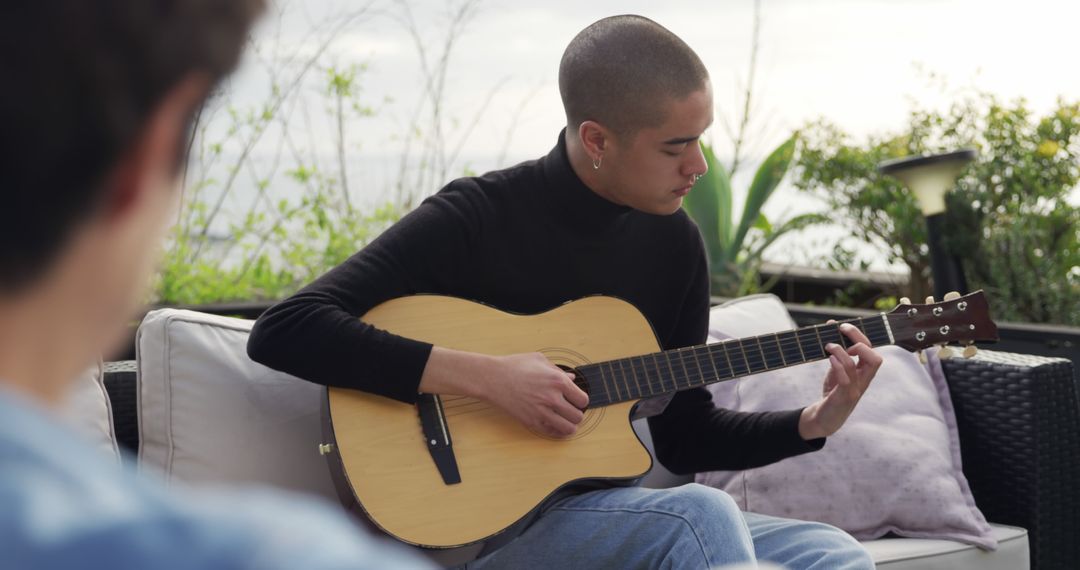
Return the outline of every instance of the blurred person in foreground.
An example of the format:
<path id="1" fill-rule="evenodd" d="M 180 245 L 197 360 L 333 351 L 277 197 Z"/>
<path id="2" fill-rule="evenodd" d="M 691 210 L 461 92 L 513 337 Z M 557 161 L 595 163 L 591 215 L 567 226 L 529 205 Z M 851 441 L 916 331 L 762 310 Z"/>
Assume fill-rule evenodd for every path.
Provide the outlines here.
<path id="1" fill-rule="evenodd" d="M 0 97 L 0 335 L 0 568 L 426 568 L 425 562 L 389 543 L 376 543 L 332 506 L 270 492 L 200 494 L 169 491 L 112 463 L 58 422 L 56 411 L 78 373 L 122 338 L 150 273 L 156 250 L 179 194 L 177 183 L 192 117 L 215 83 L 233 68 L 262 3 L 257 0 L 118 0 L 93 2 L 60 0 L 37 2 L 5 2 L 0 10 L 0 73 L 5 85 Z"/>

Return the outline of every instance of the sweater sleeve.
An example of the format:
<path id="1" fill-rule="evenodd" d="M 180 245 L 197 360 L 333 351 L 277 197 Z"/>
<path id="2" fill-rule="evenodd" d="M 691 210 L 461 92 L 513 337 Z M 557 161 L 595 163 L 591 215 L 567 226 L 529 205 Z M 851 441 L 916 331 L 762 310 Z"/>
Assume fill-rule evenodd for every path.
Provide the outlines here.
<path id="1" fill-rule="evenodd" d="M 802 410 L 767 412 L 741 412 L 718 408 L 712 401 L 711 393 L 705 388 L 696 388 L 677 393 L 662 414 L 648 418 L 658 460 L 672 472 L 682 474 L 716 470 L 734 470 L 763 466 L 785 458 L 821 449 L 825 442 L 824 438 L 808 441 L 802 439 L 798 432 L 798 423 Z M 699 234 L 696 238 L 700 252 L 692 280 L 673 335 L 664 341 L 664 350 L 705 343 L 707 337 L 709 313 L 709 272 Z"/>
<path id="2" fill-rule="evenodd" d="M 252 360 L 321 385 L 357 389 L 409 403 L 415 402 L 419 383 L 433 346 L 395 335 L 362 322 L 360 316 L 384 301 L 411 294 L 449 290 L 446 285 L 461 271 L 478 231 L 482 201 L 465 178 L 435 194 L 353 256 L 289 298 L 267 310 L 255 323 L 246 348 Z"/>

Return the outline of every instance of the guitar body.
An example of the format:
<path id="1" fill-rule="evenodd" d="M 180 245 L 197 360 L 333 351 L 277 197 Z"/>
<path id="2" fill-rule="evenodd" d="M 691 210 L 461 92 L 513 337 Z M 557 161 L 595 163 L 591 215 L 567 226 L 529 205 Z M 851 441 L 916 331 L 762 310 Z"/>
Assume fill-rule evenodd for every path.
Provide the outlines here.
<path id="1" fill-rule="evenodd" d="M 628 419 L 634 400 L 588 410 L 576 434 L 569 439 L 552 439 L 532 432 L 501 411 L 480 400 L 455 396 L 442 396 L 442 411 L 462 481 L 447 485 L 434 462 L 415 406 L 353 390 L 330 388 L 328 398 L 336 448 L 352 491 L 369 518 L 380 528 L 404 542 L 427 547 L 448 548 L 480 541 L 499 533 L 527 515 L 560 487 L 585 479 L 633 480 L 650 470 L 652 459 L 635 434 Z M 393 299 L 371 310 L 362 320 L 381 329 L 438 346 L 493 355 L 540 351 L 556 364 L 568 367 L 659 351 L 651 325 L 633 305 L 617 299 L 597 296 L 578 300 L 538 315 L 515 315 L 461 299 L 429 295 Z"/>

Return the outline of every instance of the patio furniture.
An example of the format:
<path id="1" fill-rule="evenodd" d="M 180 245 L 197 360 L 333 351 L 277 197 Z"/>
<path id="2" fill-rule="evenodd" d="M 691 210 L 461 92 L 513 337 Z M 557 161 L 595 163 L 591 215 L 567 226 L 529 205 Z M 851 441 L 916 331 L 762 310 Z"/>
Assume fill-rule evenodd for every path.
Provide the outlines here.
<path id="1" fill-rule="evenodd" d="M 1080 557 L 1080 516 L 1074 483 L 1080 480 L 1080 407 L 1072 365 L 1068 360 L 986 351 L 981 351 L 975 358 L 946 360 L 945 367 L 957 416 L 965 472 L 978 505 L 992 524 L 1001 546 L 994 554 L 949 541 L 885 538 L 865 543 L 882 568 L 1024 568 L 1029 557 L 1033 569 L 1072 568 Z M 250 322 L 176 310 L 184 315 L 163 319 L 158 329 L 140 333 L 140 348 L 146 358 L 191 358 L 196 354 L 206 354 L 207 360 L 226 359 L 228 366 L 255 367 L 244 355 L 228 353 L 240 350 Z M 155 378 L 140 379 L 134 361 L 106 364 L 105 378 L 119 444 L 133 453 L 139 452 L 141 435 L 164 413 L 152 405 Z M 313 440 L 302 458 L 285 449 L 277 456 L 259 452 L 257 461 L 265 463 L 244 471 L 220 464 L 223 482 L 269 482 L 253 473 L 307 469 L 322 477 L 326 466 L 314 451 L 319 441 Z M 244 405 L 259 406 L 274 394 L 258 392 L 268 385 L 240 376 L 213 380 L 248 399 Z M 214 332 L 186 331 L 188 345 L 168 351 L 169 339 L 171 323 L 208 329 Z M 668 486 L 687 481 L 666 472 L 658 463 L 641 484 L 648 486 Z M 205 428 L 215 435 L 211 445 L 228 448 L 230 432 L 208 422 Z M 216 348 L 233 346 L 230 350 L 193 351 L 190 338 L 210 336 Z M 476 553 L 474 548 L 467 552 L 442 553 L 441 561 L 451 563 Z M 198 479 L 214 478 L 213 462 L 203 461 Z M 189 438 L 185 444 L 198 447 L 211 438 Z M 143 374 L 161 375 L 161 362 L 144 364 L 155 369 Z M 218 399 L 218 394 L 200 394 L 199 398 Z M 648 433 L 643 423 L 637 426 L 645 439 Z M 226 340 L 217 339 L 224 329 L 231 336 Z M 317 417 L 317 410 L 306 410 L 307 415 Z M 147 462 L 145 445 L 140 457 Z M 184 453 L 199 453 L 189 448 Z"/>

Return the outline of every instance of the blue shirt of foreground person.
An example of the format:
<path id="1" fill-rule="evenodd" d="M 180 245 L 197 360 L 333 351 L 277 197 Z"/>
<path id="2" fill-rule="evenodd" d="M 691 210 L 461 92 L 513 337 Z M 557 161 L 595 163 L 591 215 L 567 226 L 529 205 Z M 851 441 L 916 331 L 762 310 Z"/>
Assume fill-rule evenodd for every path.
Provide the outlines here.
<path id="1" fill-rule="evenodd" d="M 192 118 L 216 81 L 233 68 L 262 2 L 255 0 L 51 0 L 49 2 L 0 2 L 0 74 L 5 84 L 0 93 L 0 318 L 0 568 L 216 569 L 427 568 L 426 562 L 398 546 L 373 540 L 334 507 L 273 493 L 199 495 L 166 489 L 122 470 L 64 428 L 52 416 L 81 369 L 117 345 L 138 302 L 178 196 L 176 183 Z"/>
<path id="2" fill-rule="evenodd" d="M 184 493 L 178 489 L 165 489 L 153 481 L 128 473 L 51 418 L 50 413 L 17 393 L 0 393 L 0 538 L 0 569 L 77 568 L 144 569 L 239 568 L 266 569 L 370 569 L 426 567 L 409 552 L 372 539 L 343 518 L 338 508 L 269 491 Z"/>

